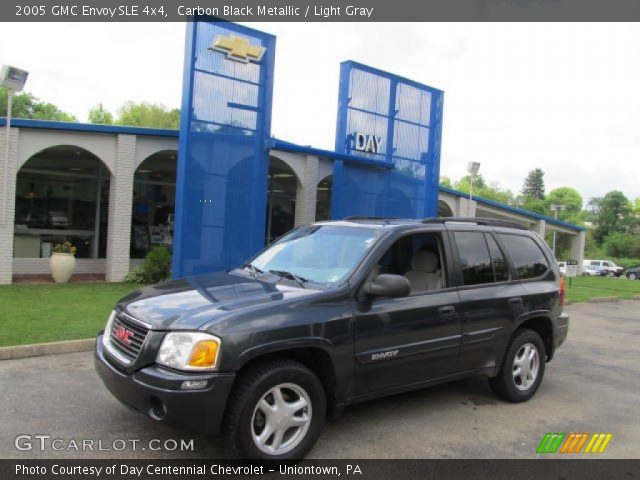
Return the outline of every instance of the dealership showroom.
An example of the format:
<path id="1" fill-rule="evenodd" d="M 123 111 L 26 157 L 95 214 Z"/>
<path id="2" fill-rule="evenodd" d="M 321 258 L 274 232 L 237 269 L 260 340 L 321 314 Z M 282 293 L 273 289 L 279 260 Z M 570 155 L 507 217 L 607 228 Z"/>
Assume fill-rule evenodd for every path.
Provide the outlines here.
<path id="1" fill-rule="evenodd" d="M 16 220 L 2 224 L 0 259 L 0 283 L 11 283 L 13 276 L 48 274 L 51 245 L 68 239 L 78 247 L 76 273 L 104 275 L 107 281 L 119 281 L 156 244 L 172 245 L 179 131 L 30 120 L 13 120 L 8 171 L 1 171 L 0 184 L 6 182 L 9 199 L 6 214 Z M 268 194 L 263 244 L 268 244 L 297 225 L 331 219 L 332 174 L 334 158 L 345 158 L 333 152 L 272 139 L 268 155 Z M 583 228 L 529 211 L 477 197 L 470 199 L 468 194 L 440 186 L 438 193 L 438 215 L 487 217 L 515 221 L 543 235 L 550 230 L 571 236 L 572 258 L 582 259 L 584 247 Z"/>

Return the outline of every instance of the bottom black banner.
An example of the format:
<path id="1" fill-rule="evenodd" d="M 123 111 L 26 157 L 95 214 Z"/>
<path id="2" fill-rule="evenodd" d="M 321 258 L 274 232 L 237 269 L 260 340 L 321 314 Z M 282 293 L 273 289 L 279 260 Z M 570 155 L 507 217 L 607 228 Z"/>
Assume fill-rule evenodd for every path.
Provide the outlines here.
<path id="1" fill-rule="evenodd" d="M 61 480 L 91 479 L 120 480 L 138 479 L 161 480 L 179 478 L 185 480 L 201 480 L 214 478 L 243 479 L 312 478 L 330 478 L 345 477 L 370 480 L 411 479 L 499 480 L 504 479 L 599 480 L 640 478 L 640 460 L 569 459 L 509 460 L 306 460 L 295 463 L 265 463 L 219 460 L 58 460 L 14 460 L 2 459 L 0 463 L 0 480 L 56 479 Z"/>

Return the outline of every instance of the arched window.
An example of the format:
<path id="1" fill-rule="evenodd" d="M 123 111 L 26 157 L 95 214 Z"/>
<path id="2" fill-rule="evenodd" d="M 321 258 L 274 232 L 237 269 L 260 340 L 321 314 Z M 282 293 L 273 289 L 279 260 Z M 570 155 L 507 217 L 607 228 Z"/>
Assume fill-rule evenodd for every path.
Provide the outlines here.
<path id="1" fill-rule="evenodd" d="M 452 211 L 451 209 L 445 201 L 439 200 L 438 203 L 438 217 L 450 217 L 454 216 Z"/>
<path id="2" fill-rule="evenodd" d="M 173 150 L 166 150 L 154 154 L 146 158 L 135 171 L 134 178 L 132 215 L 131 258 L 143 258 L 153 246 L 163 244 L 171 248 L 173 237 L 177 160 L 177 152 Z"/>
<path id="3" fill-rule="evenodd" d="M 266 229 L 265 235 L 267 244 L 271 243 L 292 229 L 295 223 L 295 213 L 297 189 L 298 180 L 294 171 L 283 161 L 274 157 L 270 157 L 268 180 L 268 197 L 267 206 Z"/>
<path id="4" fill-rule="evenodd" d="M 31 157 L 17 173 L 14 242 L 14 258 L 46 258 L 50 256 L 52 245 L 69 240 L 77 249 L 77 258 L 105 258 L 108 216 L 110 172 L 99 158 L 85 149 L 71 145 L 59 145 L 42 150 Z"/>
<path id="5" fill-rule="evenodd" d="M 317 189 L 316 212 L 315 217 L 316 221 L 322 221 L 329 220 L 331 216 L 332 183 L 333 179 L 333 175 L 329 175 L 318 183 Z"/>

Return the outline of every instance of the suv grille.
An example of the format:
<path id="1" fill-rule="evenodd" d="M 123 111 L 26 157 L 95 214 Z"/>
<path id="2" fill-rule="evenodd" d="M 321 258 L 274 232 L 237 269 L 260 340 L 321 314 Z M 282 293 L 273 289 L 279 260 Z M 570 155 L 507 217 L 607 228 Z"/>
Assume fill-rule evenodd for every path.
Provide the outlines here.
<path id="1" fill-rule="evenodd" d="M 148 333 L 148 329 L 127 319 L 122 314 L 118 313 L 115 317 L 110 335 L 110 343 L 113 350 L 132 362 L 137 358 Z"/>

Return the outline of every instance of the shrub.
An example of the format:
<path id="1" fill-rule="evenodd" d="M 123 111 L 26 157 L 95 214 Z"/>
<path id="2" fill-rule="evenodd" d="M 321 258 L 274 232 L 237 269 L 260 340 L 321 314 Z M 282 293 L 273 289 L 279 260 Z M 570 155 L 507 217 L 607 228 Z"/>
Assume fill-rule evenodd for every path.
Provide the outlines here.
<path id="1" fill-rule="evenodd" d="M 153 284 L 169 280 L 171 275 L 171 253 L 165 245 L 160 245 L 153 248 L 146 256 L 142 264 L 136 267 L 129 272 L 125 278 L 125 281 L 133 283 L 149 284 Z"/>

